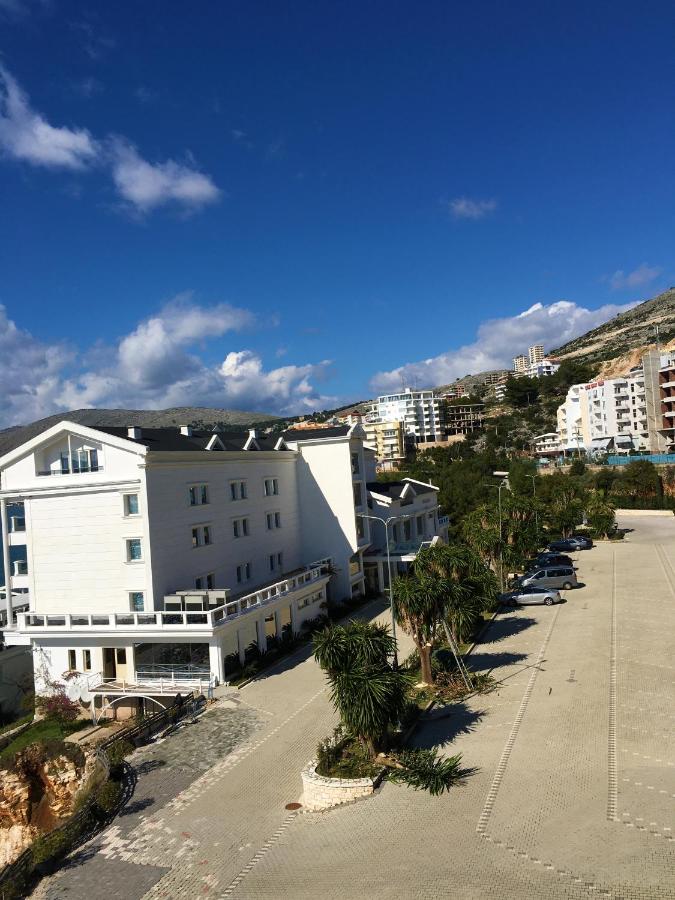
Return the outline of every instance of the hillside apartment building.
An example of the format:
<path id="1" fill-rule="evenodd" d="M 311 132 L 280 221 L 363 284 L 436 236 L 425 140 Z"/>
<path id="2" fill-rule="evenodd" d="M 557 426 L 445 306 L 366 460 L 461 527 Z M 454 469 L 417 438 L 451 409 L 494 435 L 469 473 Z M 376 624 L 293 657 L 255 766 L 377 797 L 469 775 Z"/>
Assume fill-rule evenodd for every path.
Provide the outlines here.
<path id="1" fill-rule="evenodd" d="M 447 517 L 440 516 L 435 487 L 408 480 L 380 487 L 375 481 L 375 454 L 364 445 L 365 434 L 359 425 L 289 432 L 277 437 L 197 431 L 190 428 L 91 428 L 64 421 L 0 457 L 0 504 L 3 554 L 10 596 L 21 589 L 28 592 L 29 610 L 16 613 L 9 604 L 4 644 L 32 648 L 36 691 L 45 693 L 52 682 L 67 682 L 68 691 L 99 710 L 112 706 L 127 715 L 169 693 L 228 681 L 228 660 L 243 664 L 252 645 L 264 652 L 268 641 L 320 614 L 327 599 L 339 600 L 366 590 L 381 591 L 385 588 L 387 545 L 396 570 L 405 569 L 423 543 L 447 538 Z M 386 536 L 379 523 L 366 516 L 405 515 Z M 9 548 L 23 548 L 22 566 L 9 566 Z"/>
<path id="2" fill-rule="evenodd" d="M 628 452 L 632 449 L 657 453 L 665 451 L 675 443 L 674 408 L 675 369 L 672 355 L 655 350 L 644 353 L 641 366 L 634 368 L 625 377 L 602 379 L 585 384 L 574 385 L 569 389 L 565 402 L 558 408 L 557 417 L 558 449 L 560 453 L 584 450 L 588 452 L 616 451 Z"/>

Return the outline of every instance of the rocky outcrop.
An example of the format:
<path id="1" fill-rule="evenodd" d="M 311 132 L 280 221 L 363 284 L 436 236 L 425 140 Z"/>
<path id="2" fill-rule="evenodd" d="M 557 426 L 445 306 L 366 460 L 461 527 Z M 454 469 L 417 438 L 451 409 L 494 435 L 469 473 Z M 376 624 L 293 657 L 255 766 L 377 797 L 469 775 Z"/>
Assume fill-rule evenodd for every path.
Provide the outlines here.
<path id="1" fill-rule="evenodd" d="M 8 765 L 0 771 L 0 866 L 4 866 L 15 859 L 38 835 L 49 831 L 73 813 L 76 798 L 83 785 L 87 784 L 95 764 L 94 757 L 86 757 L 78 747 L 60 742 L 53 744 L 33 744 L 20 751 Z"/>

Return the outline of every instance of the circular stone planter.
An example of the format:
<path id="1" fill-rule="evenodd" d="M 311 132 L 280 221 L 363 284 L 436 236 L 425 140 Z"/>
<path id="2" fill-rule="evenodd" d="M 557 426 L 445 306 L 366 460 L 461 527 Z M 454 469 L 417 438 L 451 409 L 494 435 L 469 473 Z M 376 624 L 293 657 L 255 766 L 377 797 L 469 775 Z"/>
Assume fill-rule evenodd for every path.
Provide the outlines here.
<path id="1" fill-rule="evenodd" d="M 325 777 L 317 774 L 316 770 L 318 762 L 315 758 L 302 772 L 303 792 L 302 803 L 305 810 L 310 811 L 321 811 L 371 795 L 382 779 L 384 769 L 373 778 L 347 779 Z"/>

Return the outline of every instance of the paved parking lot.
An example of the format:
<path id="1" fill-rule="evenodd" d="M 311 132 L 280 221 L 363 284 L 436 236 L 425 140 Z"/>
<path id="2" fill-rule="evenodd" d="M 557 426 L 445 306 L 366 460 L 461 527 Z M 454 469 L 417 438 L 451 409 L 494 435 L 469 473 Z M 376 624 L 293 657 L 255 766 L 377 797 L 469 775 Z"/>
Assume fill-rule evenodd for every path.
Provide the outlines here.
<path id="1" fill-rule="evenodd" d="M 321 814 L 287 812 L 284 805 L 300 795 L 299 771 L 334 721 L 320 671 L 306 654 L 238 693 L 258 728 L 229 747 L 208 770 L 183 788 L 177 781 L 170 800 L 151 809 L 130 829 L 117 823 L 102 836 L 75 878 L 65 870 L 40 888 L 40 896 L 83 898 L 99 895 L 101 860 L 105 860 L 106 880 L 120 876 L 127 897 L 346 898 L 583 898 L 595 896 L 642 900 L 675 897 L 675 663 L 675 518 L 632 517 L 620 523 L 633 529 L 624 545 L 603 544 L 576 557 L 583 588 L 567 594 L 567 603 L 552 607 L 526 607 L 499 616 L 474 654 L 473 665 L 500 680 L 499 691 L 433 714 L 417 734 L 418 743 L 464 754 L 464 762 L 476 772 L 441 799 L 388 783 L 371 799 Z"/>

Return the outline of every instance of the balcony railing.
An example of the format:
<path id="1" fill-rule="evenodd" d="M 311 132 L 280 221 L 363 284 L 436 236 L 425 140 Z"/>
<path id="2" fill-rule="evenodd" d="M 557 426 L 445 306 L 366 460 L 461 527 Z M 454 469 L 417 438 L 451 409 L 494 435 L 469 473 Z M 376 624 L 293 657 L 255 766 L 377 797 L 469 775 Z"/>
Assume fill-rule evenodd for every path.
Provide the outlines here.
<path id="1" fill-rule="evenodd" d="M 133 629 L 141 632 L 176 628 L 196 630 L 215 629 L 239 617 L 295 592 L 305 586 L 326 578 L 329 561 L 322 561 L 298 574 L 210 610 L 200 611 L 164 611 L 105 613 L 67 613 L 59 614 L 30 612 L 17 614 L 17 627 L 19 631 L 35 629 L 61 629 L 65 631 L 118 630 Z"/>
<path id="2" fill-rule="evenodd" d="M 84 474 L 100 472 L 104 470 L 102 466 L 93 466 L 89 467 L 83 467 L 76 470 L 72 469 L 64 470 L 60 469 L 56 470 L 39 470 L 37 473 L 38 476 L 57 476 L 76 474 Z"/>

